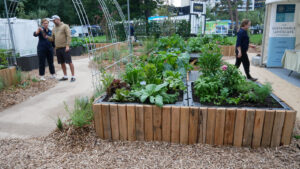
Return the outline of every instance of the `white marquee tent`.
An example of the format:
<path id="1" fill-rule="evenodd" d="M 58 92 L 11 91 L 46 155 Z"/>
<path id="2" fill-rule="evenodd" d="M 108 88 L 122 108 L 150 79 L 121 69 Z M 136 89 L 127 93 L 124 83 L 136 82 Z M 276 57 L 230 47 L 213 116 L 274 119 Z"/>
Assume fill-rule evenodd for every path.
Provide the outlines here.
<path id="1" fill-rule="evenodd" d="M 300 50 L 300 0 L 266 0 L 266 6 L 264 35 L 263 39 L 262 52 L 262 59 L 261 63 L 269 67 L 282 67 L 281 60 L 286 50 Z"/>

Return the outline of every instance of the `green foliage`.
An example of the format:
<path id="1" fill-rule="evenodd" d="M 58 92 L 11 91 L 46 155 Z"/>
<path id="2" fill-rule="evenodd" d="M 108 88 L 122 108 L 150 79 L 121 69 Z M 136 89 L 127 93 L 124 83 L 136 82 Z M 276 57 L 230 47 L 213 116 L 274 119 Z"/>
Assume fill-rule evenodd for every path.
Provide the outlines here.
<path id="1" fill-rule="evenodd" d="M 186 47 L 184 40 L 178 35 L 174 34 L 176 35 L 174 35 L 170 37 L 163 37 L 158 40 L 157 45 L 157 50 L 160 51 L 180 51 L 184 52 Z"/>
<path id="2" fill-rule="evenodd" d="M 140 86 L 140 82 L 144 80 L 145 78 L 145 74 L 142 69 L 143 68 L 136 66 L 138 67 L 133 67 L 133 64 L 130 63 L 126 65 L 125 73 L 124 73 L 122 77 L 123 77 L 123 80 L 127 83 L 132 87 L 134 87 L 132 88 L 138 87 Z"/>
<path id="3" fill-rule="evenodd" d="M 10 51 L 4 49 L 0 49 L 0 70 L 3 69 L 7 68 L 9 63 L 7 59 L 7 58 L 11 57 L 11 55 Z"/>
<path id="4" fill-rule="evenodd" d="M 84 40 L 79 38 L 75 38 L 73 37 L 71 42 L 70 47 L 73 48 L 77 47 L 82 46 L 85 44 Z"/>
<path id="5" fill-rule="evenodd" d="M 263 39 L 262 35 L 264 34 L 250 34 L 249 38 L 250 36 L 250 43 L 257 45 L 261 45 L 262 43 L 262 37 Z M 236 38 L 236 36 L 234 37 L 228 37 L 229 41 L 231 41 L 234 45 L 236 42 L 237 36 Z"/>
<path id="6" fill-rule="evenodd" d="M 159 74 L 158 74 L 156 66 L 153 64 L 149 63 L 144 66 L 144 70 L 143 70 L 145 74 L 145 79 L 146 77 L 145 81 L 148 83 L 146 84 L 160 84 L 161 82 L 161 77 L 159 77 Z"/>
<path id="7" fill-rule="evenodd" d="M 298 140 L 300 139 L 300 135 L 295 135 L 294 138 Z"/>
<path id="8" fill-rule="evenodd" d="M 75 126 L 76 127 L 83 127 L 83 126 L 91 124 L 91 123 L 93 119 L 92 103 L 91 100 L 88 99 L 88 97 L 82 97 L 78 98 L 75 98 L 74 108 L 71 112 L 69 109 L 68 105 L 65 104 L 65 107 L 66 111 L 70 113 L 70 124 Z"/>
<path id="9" fill-rule="evenodd" d="M 179 72 L 169 71 L 165 71 L 163 77 L 164 75 L 164 82 L 166 82 L 170 85 L 168 85 L 169 89 L 173 90 L 174 91 L 182 90 L 186 90 L 186 86 L 185 86 L 180 73 Z"/>
<path id="10" fill-rule="evenodd" d="M 30 80 L 35 83 L 40 81 L 35 77 Z"/>
<path id="11" fill-rule="evenodd" d="M 109 99 L 109 101 L 122 102 L 130 102 L 135 101 L 135 97 L 133 96 L 132 95 L 130 91 L 123 88 L 119 89 L 116 89 L 116 91 L 114 95 Z"/>
<path id="12" fill-rule="evenodd" d="M 60 117 L 58 117 L 56 124 L 57 128 L 61 131 L 63 130 L 63 123 Z"/>
<path id="13" fill-rule="evenodd" d="M 176 29 L 176 34 L 180 35 L 181 37 L 188 38 L 190 35 L 190 23 L 188 21 L 184 20 L 178 20 L 180 21 L 176 21 L 175 25 Z"/>
<path id="14" fill-rule="evenodd" d="M 151 84 L 146 85 L 146 86 L 144 89 L 138 90 L 132 93 L 132 95 L 138 98 L 143 104 L 147 99 L 150 103 L 155 104 L 160 107 L 162 107 L 164 103 L 173 103 L 176 101 L 179 94 L 178 93 L 172 94 L 168 94 L 167 91 L 168 90 L 167 87 L 169 84 L 165 82 L 165 83 L 159 85 Z"/>
<path id="15" fill-rule="evenodd" d="M 122 81 L 118 79 L 114 79 L 113 81 L 109 86 L 106 91 L 107 96 L 110 97 L 115 93 L 117 89 L 121 89 L 123 88 L 128 89 L 130 88 L 126 82 L 122 82 Z"/>
<path id="16" fill-rule="evenodd" d="M 104 72 L 102 72 L 101 77 L 101 84 L 98 85 L 96 89 L 96 91 L 94 95 L 95 99 L 96 98 L 102 95 L 107 89 L 111 84 L 113 82 L 114 78 L 114 76 L 108 73 Z"/>
<path id="17" fill-rule="evenodd" d="M 192 53 L 201 53 L 201 48 L 204 43 L 203 42 L 201 37 L 192 37 L 188 39 L 188 51 Z"/>
<path id="18" fill-rule="evenodd" d="M 267 83 L 267 84 L 261 86 L 261 87 L 257 84 L 253 82 L 247 81 L 241 73 L 234 65 L 227 64 L 222 66 L 222 69 L 218 69 L 215 74 L 205 75 L 200 76 L 194 83 L 194 87 L 195 95 L 199 97 L 201 103 L 212 102 L 217 105 L 225 103 L 237 105 L 242 101 L 254 102 L 263 103 L 270 94 L 272 90 L 271 85 Z"/>
<path id="19" fill-rule="evenodd" d="M 201 49 L 202 53 L 200 58 L 198 60 L 198 65 L 200 66 L 201 70 L 201 71 L 204 75 L 204 76 L 216 74 L 222 63 L 222 59 L 221 61 L 222 56 L 219 48 L 216 44 L 208 43 L 210 44 L 205 44 Z"/>

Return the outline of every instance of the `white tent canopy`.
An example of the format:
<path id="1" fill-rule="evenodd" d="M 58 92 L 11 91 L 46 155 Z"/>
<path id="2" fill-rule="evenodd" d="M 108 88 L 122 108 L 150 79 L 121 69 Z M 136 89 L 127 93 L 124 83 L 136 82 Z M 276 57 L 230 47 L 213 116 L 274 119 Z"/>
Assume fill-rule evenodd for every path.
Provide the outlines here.
<path id="1" fill-rule="evenodd" d="M 37 38 L 33 36 L 33 32 L 37 30 L 38 26 L 38 20 L 30 20 L 24 19 L 10 18 L 10 20 L 13 32 L 14 41 L 16 52 L 20 54 L 20 56 L 35 55 L 37 54 L 37 50 L 38 38 Z M 12 47 L 9 30 L 8 22 L 6 18 L 0 18 L 0 49 L 12 49 Z"/>
<path id="2" fill-rule="evenodd" d="M 281 67 L 281 59 L 286 49 L 290 49 L 295 50 L 300 50 L 300 0 L 266 0 L 265 23 L 263 42 L 262 49 L 263 47 L 262 54 L 262 64 L 264 64 L 268 67 Z"/>

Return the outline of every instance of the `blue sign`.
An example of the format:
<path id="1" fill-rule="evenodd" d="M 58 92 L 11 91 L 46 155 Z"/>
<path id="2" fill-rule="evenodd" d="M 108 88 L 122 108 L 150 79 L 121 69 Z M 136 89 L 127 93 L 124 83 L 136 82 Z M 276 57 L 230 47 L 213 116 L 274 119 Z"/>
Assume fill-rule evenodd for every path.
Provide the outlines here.
<path id="1" fill-rule="evenodd" d="M 295 48 L 295 44 L 296 38 L 294 37 L 270 37 L 269 39 L 268 56 L 267 63 L 267 67 L 282 67 L 282 65 L 281 61 L 283 56 L 286 49 L 293 49 Z"/>

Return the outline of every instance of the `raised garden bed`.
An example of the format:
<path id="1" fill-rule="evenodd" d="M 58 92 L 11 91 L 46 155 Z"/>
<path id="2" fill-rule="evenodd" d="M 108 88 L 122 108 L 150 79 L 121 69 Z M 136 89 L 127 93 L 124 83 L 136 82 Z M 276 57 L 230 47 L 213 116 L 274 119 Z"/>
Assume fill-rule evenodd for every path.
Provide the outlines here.
<path id="1" fill-rule="evenodd" d="M 231 45 L 222 45 L 221 47 L 220 45 L 221 53 L 223 56 L 235 56 L 236 55 L 235 52 L 235 46 Z"/>
<path id="2" fill-rule="evenodd" d="M 14 84 L 16 80 L 16 67 L 11 67 L 4 69 L 0 69 L 0 77 L 3 81 L 5 86 L 10 86 Z"/>
<path id="3" fill-rule="evenodd" d="M 82 46 L 76 46 L 78 47 L 74 47 L 70 49 L 70 52 L 71 56 L 81 56 L 82 53 L 83 55 L 84 51 L 84 47 Z"/>

